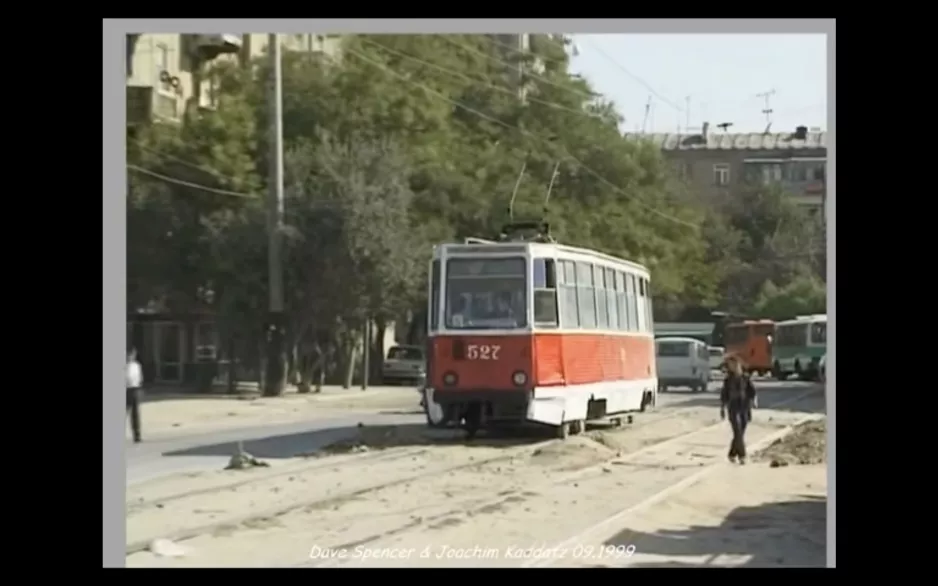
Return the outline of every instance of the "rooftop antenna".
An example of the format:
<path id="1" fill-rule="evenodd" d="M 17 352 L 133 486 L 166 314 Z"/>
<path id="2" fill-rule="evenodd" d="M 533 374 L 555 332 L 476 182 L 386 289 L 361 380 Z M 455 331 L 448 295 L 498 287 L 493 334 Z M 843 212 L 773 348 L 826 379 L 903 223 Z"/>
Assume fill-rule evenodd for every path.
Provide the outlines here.
<path id="1" fill-rule="evenodd" d="M 727 132 L 728 128 L 734 124 L 731 122 L 724 122 L 716 125 L 716 126 L 725 132 Z"/>
<path id="2" fill-rule="evenodd" d="M 646 132 L 646 126 L 649 118 L 652 102 L 652 98 L 650 94 L 644 108 L 644 116 L 641 128 L 642 135 Z"/>
<path id="3" fill-rule="evenodd" d="M 765 132 L 768 133 L 772 123 L 772 114 L 774 111 L 770 105 L 770 100 L 772 96 L 776 94 L 776 90 L 774 88 L 764 92 L 755 95 L 764 100 L 764 107 L 762 112 L 765 116 L 767 125 Z"/>
<path id="4" fill-rule="evenodd" d="M 513 221 L 514 217 L 513 212 L 513 208 L 516 197 L 522 180 L 526 170 L 526 160 L 523 164 L 516 181 L 510 200 L 508 208 L 509 220 Z"/>

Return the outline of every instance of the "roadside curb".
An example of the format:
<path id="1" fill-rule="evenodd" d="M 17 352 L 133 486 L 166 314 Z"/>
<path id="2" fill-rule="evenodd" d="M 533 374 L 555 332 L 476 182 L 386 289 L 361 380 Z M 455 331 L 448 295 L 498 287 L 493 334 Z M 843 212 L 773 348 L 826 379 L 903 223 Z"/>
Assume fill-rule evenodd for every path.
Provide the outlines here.
<path id="1" fill-rule="evenodd" d="M 696 484 L 714 472 L 728 468 L 730 464 L 726 462 L 718 462 L 702 469 L 657 493 L 581 531 L 575 535 L 549 548 L 551 550 L 562 550 L 572 548 L 578 543 L 582 543 L 592 534 L 620 522 L 629 516 L 635 514 L 687 489 Z M 750 448 L 754 455 L 766 449 L 775 442 L 789 435 L 798 427 L 807 422 L 826 419 L 826 415 L 820 414 L 812 414 L 797 419 L 792 423 L 762 439 Z M 537 558 L 524 563 L 520 567 L 524 568 L 549 567 L 560 561 L 552 558 Z"/>

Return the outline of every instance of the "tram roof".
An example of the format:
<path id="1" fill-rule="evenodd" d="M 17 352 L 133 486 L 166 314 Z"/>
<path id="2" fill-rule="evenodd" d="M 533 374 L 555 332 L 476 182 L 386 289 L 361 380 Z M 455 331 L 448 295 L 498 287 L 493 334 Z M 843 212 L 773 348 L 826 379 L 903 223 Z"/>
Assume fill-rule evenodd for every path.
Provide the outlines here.
<path id="1" fill-rule="evenodd" d="M 822 322 L 826 323 L 827 319 L 827 314 L 818 314 L 812 315 L 797 316 L 797 318 L 776 322 L 776 326 L 810 323 L 817 323 Z"/>
<path id="2" fill-rule="evenodd" d="M 507 242 L 475 243 L 468 244 L 458 243 L 449 243 L 433 246 L 433 257 L 439 259 L 441 252 L 445 250 L 447 254 L 507 254 L 511 253 L 526 254 L 539 254 L 562 253 L 585 256 L 626 266 L 649 275 L 649 269 L 640 263 L 620 258 L 594 250 L 555 243 L 505 241 Z"/>

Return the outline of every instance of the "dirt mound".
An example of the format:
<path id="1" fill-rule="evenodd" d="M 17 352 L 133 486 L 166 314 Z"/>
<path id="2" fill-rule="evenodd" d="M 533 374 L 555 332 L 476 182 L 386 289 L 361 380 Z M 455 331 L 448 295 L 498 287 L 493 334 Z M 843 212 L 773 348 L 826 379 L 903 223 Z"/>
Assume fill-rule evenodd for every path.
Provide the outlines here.
<path id="1" fill-rule="evenodd" d="M 616 452 L 587 436 L 575 436 L 562 441 L 558 441 L 538 449 L 533 452 L 530 459 L 530 464 L 555 466 L 562 463 L 561 470 L 577 469 L 602 462 L 616 456 Z"/>
<path id="2" fill-rule="evenodd" d="M 802 424 L 786 437 L 776 441 L 758 455 L 757 460 L 768 461 L 772 467 L 782 467 L 792 465 L 801 465 L 820 464 L 826 462 L 826 419 L 812 421 Z"/>

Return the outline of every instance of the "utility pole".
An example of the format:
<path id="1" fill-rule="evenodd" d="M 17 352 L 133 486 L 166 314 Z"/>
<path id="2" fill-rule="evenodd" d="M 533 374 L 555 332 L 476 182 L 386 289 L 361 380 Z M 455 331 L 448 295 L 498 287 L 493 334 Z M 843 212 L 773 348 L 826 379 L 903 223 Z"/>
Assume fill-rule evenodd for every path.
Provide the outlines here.
<path id="1" fill-rule="evenodd" d="M 267 367 L 264 396 L 277 396 L 283 393 L 286 381 L 285 324 L 283 287 L 282 240 L 284 209 L 283 172 L 282 77 L 281 48 L 277 34 L 269 34 L 268 39 L 268 53 L 271 71 L 269 94 L 269 176 L 267 209 L 269 310 L 267 332 Z"/>
<path id="2" fill-rule="evenodd" d="M 686 114 L 685 123 L 685 128 L 689 130 L 691 123 L 691 96 L 685 96 L 685 116 Z"/>
<path id="3" fill-rule="evenodd" d="M 644 108 L 644 115 L 641 127 L 641 134 L 645 134 L 652 104 L 652 98 L 653 97 L 649 96 Z"/>

